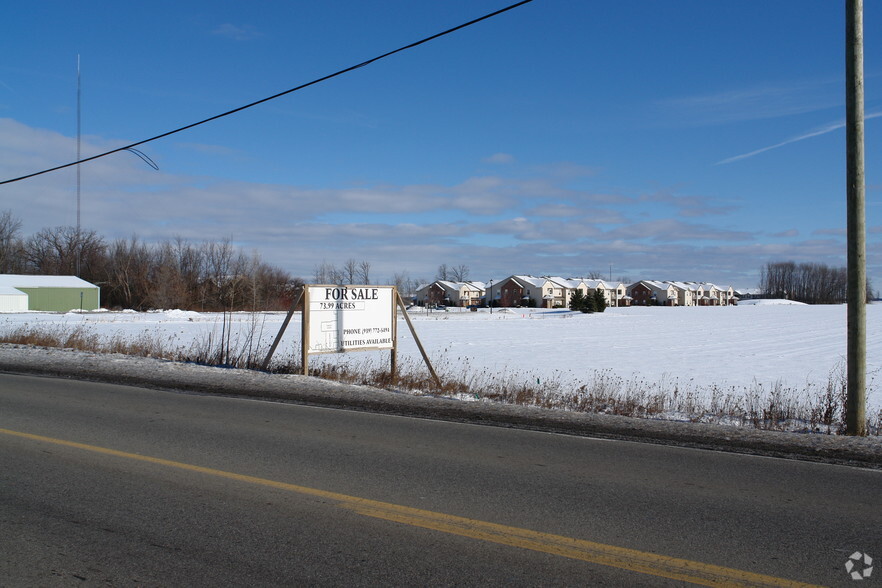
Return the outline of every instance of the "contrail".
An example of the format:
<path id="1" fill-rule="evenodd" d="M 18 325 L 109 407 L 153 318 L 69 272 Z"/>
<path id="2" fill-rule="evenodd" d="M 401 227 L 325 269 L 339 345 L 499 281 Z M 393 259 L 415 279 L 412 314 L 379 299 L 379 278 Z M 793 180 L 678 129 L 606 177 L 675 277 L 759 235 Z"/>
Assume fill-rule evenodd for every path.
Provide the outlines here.
<path id="1" fill-rule="evenodd" d="M 730 163 L 752 157 L 761 153 L 793 143 L 817 136 L 829 133 L 844 127 L 846 123 L 843 121 L 830 124 L 818 130 L 798 136 L 776 144 L 762 148 L 743 154 L 735 156 L 716 162 L 715 165 L 721 165 Z M 878 112 L 865 115 L 864 119 L 870 119 L 882 116 L 882 112 Z"/>

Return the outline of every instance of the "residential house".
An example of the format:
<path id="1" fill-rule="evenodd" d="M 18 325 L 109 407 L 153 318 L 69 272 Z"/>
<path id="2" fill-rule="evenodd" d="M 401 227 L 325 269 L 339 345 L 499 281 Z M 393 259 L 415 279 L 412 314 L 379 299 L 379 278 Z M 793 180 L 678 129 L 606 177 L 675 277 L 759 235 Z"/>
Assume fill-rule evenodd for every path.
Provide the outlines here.
<path id="1" fill-rule="evenodd" d="M 730 284 L 730 286 L 720 288 L 722 293 L 722 300 L 724 301 L 724 305 L 736 305 L 738 301 L 734 288 Z"/>
<path id="2" fill-rule="evenodd" d="M 765 294 L 763 290 L 759 288 L 740 288 L 734 291 L 734 295 L 736 303 L 740 300 L 760 299 L 764 297 Z"/>
<path id="3" fill-rule="evenodd" d="M 620 283 L 616 283 L 595 279 L 584 280 L 584 282 L 591 291 L 601 291 L 606 301 L 607 307 L 630 306 L 630 300 L 628 296 L 626 285 Z"/>
<path id="4" fill-rule="evenodd" d="M 644 280 L 631 284 L 627 289 L 627 295 L 631 297 L 633 305 L 648 306 L 678 306 L 678 291 L 672 284 L 656 281 Z"/>
<path id="5" fill-rule="evenodd" d="M 701 286 L 704 290 L 704 295 L 700 301 L 700 305 L 705 306 L 718 306 L 722 305 L 722 291 L 713 284 L 707 283 L 709 284 L 701 284 Z"/>
<path id="6" fill-rule="evenodd" d="M 612 292 L 614 299 L 612 306 L 617 307 L 626 307 L 631 305 L 632 300 L 627 291 L 627 286 L 620 282 L 616 283 Z"/>
<path id="7" fill-rule="evenodd" d="M 543 306 L 547 308 L 567 308 L 571 297 L 571 293 L 574 287 L 578 288 L 579 284 L 567 279 L 560 277 L 555 276 L 551 277 L 545 277 L 546 282 L 543 286 Z"/>
<path id="8" fill-rule="evenodd" d="M 725 287 L 720 287 L 710 283 L 696 284 L 704 290 L 704 295 L 698 304 L 705 306 L 719 306 L 734 305 L 737 301 L 734 290 L 731 286 Z"/>
<path id="9" fill-rule="evenodd" d="M 588 295 L 591 289 L 588 285 L 586 280 L 581 278 L 569 278 L 565 280 L 567 285 L 567 289 L 565 297 L 566 301 L 564 307 L 569 308 L 572 297 L 578 291 L 584 296 Z"/>
<path id="10" fill-rule="evenodd" d="M 527 275 L 513 275 L 501 281 L 498 286 L 492 288 L 498 292 L 499 307 L 536 307 L 553 308 L 555 297 L 555 285 L 545 278 L 539 278 Z"/>
<path id="11" fill-rule="evenodd" d="M 481 304 L 485 289 L 483 283 L 477 282 L 454 282 L 439 280 L 420 287 L 416 292 L 416 304 L 428 306 L 438 305 L 463 307 Z"/>
<path id="12" fill-rule="evenodd" d="M 695 306 L 699 305 L 699 301 L 704 297 L 705 293 L 703 286 L 692 282 L 666 281 L 663 283 L 672 285 L 676 290 L 677 296 L 677 306 Z"/>

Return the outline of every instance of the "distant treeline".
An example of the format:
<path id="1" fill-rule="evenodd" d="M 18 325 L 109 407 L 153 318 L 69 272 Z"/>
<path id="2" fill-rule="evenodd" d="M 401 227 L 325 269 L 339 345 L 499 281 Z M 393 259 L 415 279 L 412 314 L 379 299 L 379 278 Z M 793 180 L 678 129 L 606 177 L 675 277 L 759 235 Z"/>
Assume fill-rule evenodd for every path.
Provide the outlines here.
<path id="1" fill-rule="evenodd" d="M 302 280 L 291 277 L 287 272 L 262 262 L 257 254 L 247 255 L 235 248 L 229 239 L 195 244 L 180 238 L 149 246 L 135 237 L 107 242 L 93 231 L 86 231 L 66 226 L 44 229 L 29 237 L 19 236 L 20 222 L 8 212 L 0 213 L 0 274 L 78 275 L 83 279 L 100 286 L 102 307 L 140 310 L 172 308 L 211 311 L 287 309 Z"/>
<path id="2" fill-rule="evenodd" d="M 847 302 L 847 272 L 845 267 L 837 268 L 818 263 L 796 263 L 792 261 L 770 262 L 761 270 L 760 289 L 766 298 L 783 298 L 811 304 L 835 304 Z M 868 278 L 866 289 L 868 300 L 871 296 L 871 285 Z"/>

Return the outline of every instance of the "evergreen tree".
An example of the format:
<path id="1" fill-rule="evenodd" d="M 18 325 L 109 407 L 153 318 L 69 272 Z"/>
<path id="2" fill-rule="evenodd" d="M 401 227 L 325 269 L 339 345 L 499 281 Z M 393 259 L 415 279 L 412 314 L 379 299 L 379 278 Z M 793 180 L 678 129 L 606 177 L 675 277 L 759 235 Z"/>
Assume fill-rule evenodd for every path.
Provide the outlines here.
<path id="1" fill-rule="evenodd" d="M 578 311 L 585 313 L 589 313 L 594 312 L 594 301 L 592 295 L 583 295 L 581 291 L 577 290 L 576 291 L 571 298 L 569 307 L 571 310 Z"/>
<path id="2" fill-rule="evenodd" d="M 595 312 L 604 312 L 607 306 L 606 300 L 601 290 L 597 289 L 593 295 L 594 307 Z"/>
<path id="3" fill-rule="evenodd" d="M 585 297 L 582 305 L 581 312 L 586 313 L 591 313 L 595 312 L 596 308 L 594 297 L 593 295 L 589 293 Z"/>
<path id="4" fill-rule="evenodd" d="M 570 310 L 576 311 L 581 310 L 584 303 L 585 298 L 581 291 L 577 289 L 572 295 L 570 299 L 569 306 Z"/>

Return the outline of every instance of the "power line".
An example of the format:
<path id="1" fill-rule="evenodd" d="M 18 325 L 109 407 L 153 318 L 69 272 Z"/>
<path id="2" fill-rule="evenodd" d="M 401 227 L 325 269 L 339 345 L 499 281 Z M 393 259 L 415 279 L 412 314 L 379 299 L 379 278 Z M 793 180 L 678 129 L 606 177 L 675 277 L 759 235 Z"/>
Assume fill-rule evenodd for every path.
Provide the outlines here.
<path id="1" fill-rule="evenodd" d="M 188 125 L 115 149 L 83 159 L 72 162 L 8 180 L 0 181 L 0 185 L 12 183 L 91 161 L 116 153 L 127 150 L 132 151 L 136 147 L 195 127 L 242 111 L 356 70 L 396 54 L 413 48 L 486 20 L 533 1 L 523 0 L 509 6 L 436 34 L 365 61 L 287 90 Z"/>

